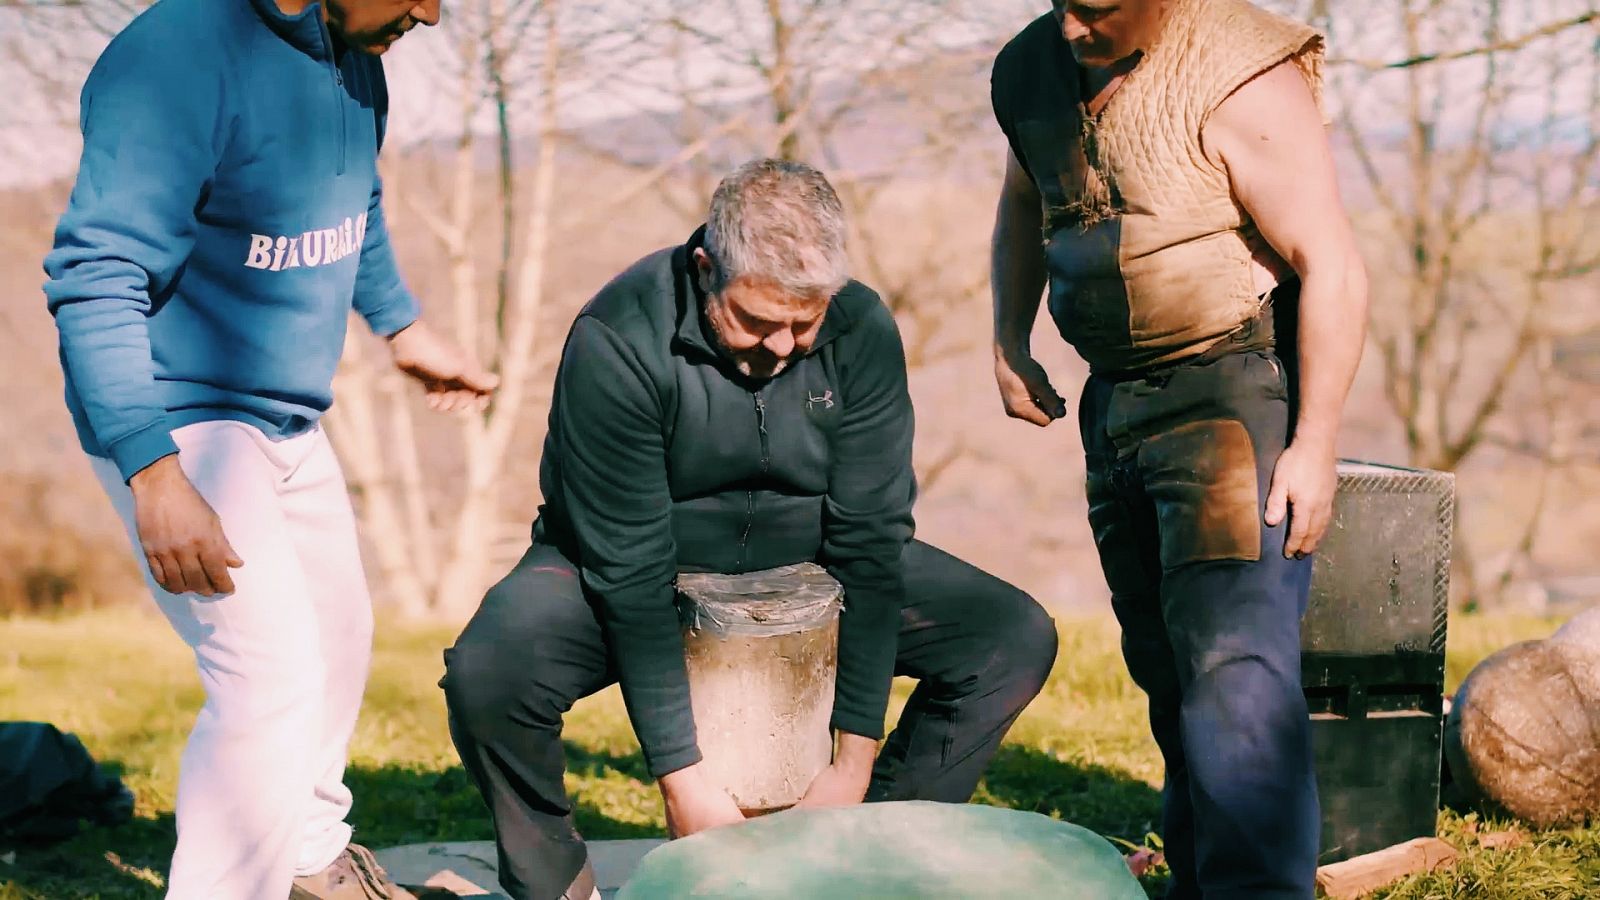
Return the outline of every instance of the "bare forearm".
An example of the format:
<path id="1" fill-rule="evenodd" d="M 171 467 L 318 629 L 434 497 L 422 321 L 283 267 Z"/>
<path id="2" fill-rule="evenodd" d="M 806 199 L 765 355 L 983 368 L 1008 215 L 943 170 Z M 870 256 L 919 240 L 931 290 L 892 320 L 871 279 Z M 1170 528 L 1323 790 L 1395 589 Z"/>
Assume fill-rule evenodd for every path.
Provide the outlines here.
<path id="1" fill-rule="evenodd" d="M 1008 154 L 1005 180 L 1001 190 L 991 244 L 991 283 L 994 301 L 994 349 L 997 385 L 1007 415 L 1043 427 L 1065 415 L 1065 403 L 1051 385 L 1046 371 L 1032 358 L 1029 340 L 1048 275 L 1041 243 L 1042 227 L 1041 198 L 1034 182 L 1014 155 Z"/>
<path id="2" fill-rule="evenodd" d="M 994 307 L 994 338 L 997 352 L 1028 351 L 1029 341 L 1047 279 L 1045 263 L 1040 243 L 1042 223 L 1038 206 L 1010 192 L 1003 192 L 999 203 L 991 245 L 991 284 Z"/>
<path id="3" fill-rule="evenodd" d="M 1343 408 L 1364 347 L 1367 317 L 1367 283 L 1365 270 L 1358 256 L 1351 250 L 1345 262 L 1307 270 L 1302 277 L 1299 331 L 1299 382 L 1300 406 L 1295 429 L 1295 443 L 1310 442 L 1333 448 Z"/>
<path id="4" fill-rule="evenodd" d="M 870 773 L 877 753 L 877 741 L 869 737 L 841 731 L 837 733 L 834 764 L 848 771 Z"/>
<path id="5" fill-rule="evenodd" d="M 841 731 L 837 735 L 833 761 L 816 776 L 797 805 L 803 807 L 814 807 L 856 804 L 864 800 L 870 784 L 877 744 L 874 739 Z"/>

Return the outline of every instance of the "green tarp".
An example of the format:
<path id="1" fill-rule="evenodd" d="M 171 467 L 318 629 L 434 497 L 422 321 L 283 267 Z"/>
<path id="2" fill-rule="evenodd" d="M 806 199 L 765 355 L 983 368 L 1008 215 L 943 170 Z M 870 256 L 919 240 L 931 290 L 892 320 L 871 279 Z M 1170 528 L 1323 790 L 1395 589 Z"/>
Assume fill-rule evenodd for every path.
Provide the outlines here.
<path id="1" fill-rule="evenodd" d="M 1036 814 L 983 806 L 910 801 L 814 810 L 791 810 L 670 842 L 647 854 L 617 900 L 659 900 L 683 897 L 751 900 L 865 898 L 879 900 L 945 898 L 1080 898 L 1084 900 L 1144 900 L 1146 894 L 1130 874 L 1120 853 L 1106 840 L 1084 828 Z"/>

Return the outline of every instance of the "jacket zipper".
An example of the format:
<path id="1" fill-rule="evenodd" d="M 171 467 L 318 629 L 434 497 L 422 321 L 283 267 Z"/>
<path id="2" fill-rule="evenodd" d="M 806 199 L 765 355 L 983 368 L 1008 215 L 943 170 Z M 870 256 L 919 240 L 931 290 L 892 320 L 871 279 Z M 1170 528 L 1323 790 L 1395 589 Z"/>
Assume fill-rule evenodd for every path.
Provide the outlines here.
<path id="1" fill-rule="evenodd" d="M 339 115 L 338 144 L 338 162 L 337 175 L 345 174 L 347 163 L 348 117 L 343 95 L 344 80 L 341 71 L 335 62 L 333 67 L 334 81 L 334 99 Z"/>
<path id="2" fill-rule="evenodd" d="M 769 448 L 769 435 L 766 427 L 764 398 L 759 390 L 754 396 L 757 417 L 757 421 L 762 453 L 760 470 L 763 475 L 767 473 L 770 461 Z"/>
<path id="3" fill-rule="evenodd" d="M 758 389 L 753 395 L 761 449 L 760 473 L 766 475 L 770 464 L 769 437 L 766 426 L 764 398 Z M 747 493 L 747 513 L 746 522 L 739 541 L 738 568 L 742 571 L 745 564 L 745 558 L 749 537 L 753 529 L 755 510 L 755 492 L 752 487 Z"/>
<path id="4" fill-rule="evenodd" d="M 347 163 L 346 158 L 347 126 L 346 105 L 342 98 L 344 81 L 335 54 L 331 35 L 325 23 L 321 23 L 321 28 L 325 46 L 328 52 L 328 66 L 333 78 L 331 88 L 334 107 L 338 113 L 337 142 L 337 164 L 336 175 L 344 175 Z"/>

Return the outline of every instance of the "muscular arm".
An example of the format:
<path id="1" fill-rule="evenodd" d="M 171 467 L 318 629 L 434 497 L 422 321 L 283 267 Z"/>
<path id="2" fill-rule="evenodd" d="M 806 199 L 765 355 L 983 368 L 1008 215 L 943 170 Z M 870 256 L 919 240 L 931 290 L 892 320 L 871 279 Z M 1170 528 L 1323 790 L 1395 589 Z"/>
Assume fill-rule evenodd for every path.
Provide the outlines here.
<path id="1" fill-rule="evenodd" d="M 1047 278 L 1040 242 L 1042 219 L 1040 196 L 1037 189 L 1012 152 L 1008 151 L 1005 175 L 998 203 L 991 243 L 991 285 L 994 307 L 994 337 L 996 354 L 1029 353 L 1029 340 Z"/>
<path id="2" fill-rule="evenodd" d="M 1065 414 L 1065 403 L 1054 391 L 1044 370 L 1032 359 L 1029 341 L 1048 276 L 1040 240 L 1042 228 L 1041 198 L 1035 185 L 1012 152 L 1008 151 L 1005 177 L 1000 194 L 991 244 L 991 285 L 994 307 L 994 347 L 997 383 L 1008 415 L 1042 426 Z"/>
<path id="3" fill-rule="evenodd" d="M 1285 62 L 1245 84 L 1218 107 L 1201 133 L 1208 155 L 1225 166 L 1237 198 L 1275 251 L 1296 271 L 1302 283 L 1299 337 L 1300 408 L 1291 446 L 1280 462 L 1268 508 L 1269 525 L 1286 501 L 1296 509 L 1285 553 L 1311 552 L 1325 530 L 1332 500 L 1334 447 L 1341 413 L 1364 346 L 1367 306 L 1366 276 L 1338 190 L 1329 142 L 1308 85 L 1293 64 Z"/>

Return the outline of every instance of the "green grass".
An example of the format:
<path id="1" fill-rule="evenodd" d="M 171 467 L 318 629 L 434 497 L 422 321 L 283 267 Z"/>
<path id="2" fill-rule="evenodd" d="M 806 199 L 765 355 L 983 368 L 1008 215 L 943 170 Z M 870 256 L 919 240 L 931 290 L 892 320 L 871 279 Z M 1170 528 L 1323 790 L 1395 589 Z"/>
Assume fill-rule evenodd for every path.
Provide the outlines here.
<path id="1" fill-rule="evenodd" d="M 187 653 L 163 622 L 128 609 L 65 618 L 0 620 L 0 720 L 46 720 L 79 735 L 97 758 L 117 769 L 138 797 L 136 819 L 123 827 L 93 830 L 51 849 L 0 847 L 0 900 L 79 897 L 156 898 L 171 849 L 176 766 L 184 735 L 202 698 Z M 1148 844 L 1159 819 L 1160 761 L 1145 728 L 1143 695 L 1129 682 L 1119 656 L 1115 625 L 1106 619 L 1064 620 L 1060 663 L 1042 695 L 1018 721 L 979 789 L 976 801 L 1061 816 L 1129 844 Z M 491 838 L 486 811 L 459 766 L 445 730 L 442 697 L 435 683 L 442 669 L 439 651 L 454 635 L 444 628 L 380 626 L 372 678 L 353 748 L 349 782 L 357 797 L 353 818 L 360 840 L 378 846 L 421 841 Z M 1448 810 L 1440 815 L 1441 834 L 1465 852 L 1463 861 L 1448 872 L 1415 877 L 1379 896 L 1409 900 L 1454 897 L 1556 900 L 1600 896 L 1600 827 L 1534 833 L 1525 847 L 1509 850 L 1481 849 L 1474 834 L 1511 827 L 1507 820 Z M 615 689 L 581 702 L 568 721 L 569 786 L 575 800 L 579 827 L 591 839 L 663 835 L 662 815 Z M 1550 634 L 1555 622 L 1460 616 L 1452 626 L 1448 675 L 1451 690 L 1477 660 L 1503 645 Z M 896 686 L 895 715 L 908 686 Z M 1158 890 L 1160 872 L 1146 882 Z"/>

